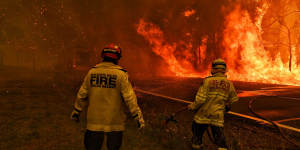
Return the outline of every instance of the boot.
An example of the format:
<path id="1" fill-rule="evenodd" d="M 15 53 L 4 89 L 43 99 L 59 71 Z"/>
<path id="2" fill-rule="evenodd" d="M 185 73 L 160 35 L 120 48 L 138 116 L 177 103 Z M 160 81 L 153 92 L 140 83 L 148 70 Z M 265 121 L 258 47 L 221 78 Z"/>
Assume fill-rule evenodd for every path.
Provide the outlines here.
<path id="1" fill-rule="evenodd" d="M 193 150 L 202 150 L 204 146 L 203 144 L 199 145 L 200 144 L 192 144 L 192 146 Z"/>

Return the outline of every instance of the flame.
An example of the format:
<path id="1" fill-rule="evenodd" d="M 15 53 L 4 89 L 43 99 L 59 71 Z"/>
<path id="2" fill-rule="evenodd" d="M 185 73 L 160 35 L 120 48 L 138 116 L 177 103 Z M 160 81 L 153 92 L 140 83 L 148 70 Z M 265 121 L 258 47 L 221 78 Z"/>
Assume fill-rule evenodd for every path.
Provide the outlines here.
<path id="1" fill-rule="evenodd" d="M 228 75 L 231 80 L 258 82 L 269 83 L 282 84 L 299 85 L 300 77 L 300 69 L 296 66 L 295 48 L 293 48 L 293 63 L 292 72 L 289 71 L 289 63 L 285 63 L 281 60 L 280 53 L 278 53 L 274 60 L 264 48 L 262 41 L 263 41 L 261 36 L 263 32 L 261 26 L 262 19 L 265 12 L 267 8 L 264 7 L 258 11 L 260 13 L 256 19 L 256 22 L 253 23 L 247 11 L 241 10 L 238 5 L 235 10 L 229 14 L 226 18 L 226 27 L 224 31 L 224 40 L 223 44 L 225 48 L 224 58 L 226 59 L 229 68 L 236 68 L 234 69 L 229 69 Z M 240 58 L 238 57 L 240 54 Z"/>
<path id="2" fill-rule="evenodd" d="M 197 59 L 197 64 L 201 64 L 204 60 L 205 62 L 206 55 L 206 51 L 207 45 L 206 47 L 207 41 L 207 37 L 205 37 L 202 39 L 202 43 L 199 47 L 199 52 L 197 53 L 197 57 L 201 59 Z"/>
<path id="3" fill-rule="evenodd" d="M 272 58 L 269 52 L 264 48 L 262 36 L 263 30 L 261 25 L 264 15 L 268 9 L 268 5 L 263 4 L 261 7 L 257 8 L 258 15 L 254 20 L 250 18 L 248 11 L 242 10 L 238 4 L 234 10 L 225 17 L 225 28 L 223 32 L 224 37 L 223 42 L 224 50 L 222 56 L 228 65 L 228 69 L 227 76 L 232 80 L 280 84 L 296 85 L 300 85 L 300 70 L 296 63 L 297 59 L 295 54 L 296 52 L 296 46 L 292 44 L 292 71 L 289 70 L 289 62 L 283 62 L 279 52 L 275 57 Z M 150 22 L 145 22 L 142 18 L 138 25 L 137 32 L 143 36 L 151 45 L 154 53 L 162 57 L 164 61 L 168 64 L 169 70 L 177 76 L 192 77 L 204 77 L 210 71 L 198 72 L 192 64 L 194 60 L 197 64 L 201 64 L 208 57 L 206 54 L 206 49 L 207 37 L 204 37 L 199 48 L 199 53 L 192 53 L 192 44 L 183 42 L 182 41 L 175 43 L 168 43 L 164 38 L 163 33 L 159 27 Z M 180 51 L 179 56 L 178 53 L 177 48 L 184 45 L 185 49 Z M 200 59 L 195 59 L 195 57 Z"/>
<path id="4" fill-rule="evenodd" d="M 184 16 L 187 17 L 191 16 L 191 15 L 195 14 L 195 10 L 193 9 L 189 10 L 187 10 L 184 12 Z"/>
<path id="5" fill-rule="evenodd" d="M 176 76 L 187 77 L 194 77 L 201 76 L 201 73 L 198 72 L 194 70 L 193 65 L 187 60 L 195 58 L 194 57 L 190 52 L 189 52 L 191 48 L 191 43 L 187 44 L 185 50 L 181 52 L 181 54 L 185 54 L 183 59 L 179 59 L 177 58 L 174 53 L 178 45 L 184 44 L 184 42 L 180 42 L 179 44 L 175 43 L 170 44 L 165 41 L 163 33 L 160 29 L 160 28 L 151 23 L 148 23 L 141 19 L 138 26 L 137 32 L 142 35 L 143 35 L 146 40 L 152 45 L 152 49 L 154 53 L 160 56 L 165 60 L 168 65 L 170 70 L 175 73 Z"/>

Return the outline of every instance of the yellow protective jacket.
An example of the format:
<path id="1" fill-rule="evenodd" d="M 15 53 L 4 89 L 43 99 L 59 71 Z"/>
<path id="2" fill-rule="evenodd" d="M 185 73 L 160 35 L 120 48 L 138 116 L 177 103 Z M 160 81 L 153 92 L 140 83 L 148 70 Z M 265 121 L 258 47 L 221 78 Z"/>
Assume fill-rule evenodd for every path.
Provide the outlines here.
<path id="1" fill-rule="evenodd" d="M 77 95 L 74 106 L 75 109 L 81 111 L 84 105 L 84 103 L 88 103 L 87 114 L 87 129 L 93 131 L 102 131 L 106 132 L 117 131 L 123 131 L 125 128 L 125 124 L 126 116 L 124 110 L 124 103 L 128 107 L 131 113 L 134 117 L 138 117 L 139 120 L 143 120 L 142 113 L 137 103 L 137 99 L 133 89 L 128 79 L 128 75 L 126 71 L 119 66 L 109 62 L 102 62 L 89 70 Z"/>
<path id="2" fill-rule="evenodd" d="M 227 78 L 223 73 L 216 73 L 215 75 L 205 78 L 197 93 L 195 100 L 192 104 L 189 105 L 189 108 L 193 110 L 197 110 L 197 111 L 194 117 L 194 121 L 197 123 L 202 124 L 210 124 L 216 126 L 223 127 L 224 123 L 224 115 L 225 107 L 231 107 L 232 102 L 238 101 L 238 99 L 237 94 L 233 85 Z"/>

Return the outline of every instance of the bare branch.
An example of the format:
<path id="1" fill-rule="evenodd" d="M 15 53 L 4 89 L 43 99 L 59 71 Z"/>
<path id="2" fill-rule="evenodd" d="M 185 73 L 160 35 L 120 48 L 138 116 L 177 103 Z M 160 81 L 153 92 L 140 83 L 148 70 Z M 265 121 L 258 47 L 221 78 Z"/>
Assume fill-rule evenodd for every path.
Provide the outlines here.
<path id="1" fill-rule="evenodd" d="M 274 23 L 279 22 L 281 22 L 279 20 L 283 18 L 293 14 L 296 13 L 300 13 L 300 10 L 294 10 L 296 11 L 292 11 L 286 14 L 279 16 L 276 18 L 275 19 L 273 22 L 268 25 L 264 26 L 267 28 L 273 25 Z"/>

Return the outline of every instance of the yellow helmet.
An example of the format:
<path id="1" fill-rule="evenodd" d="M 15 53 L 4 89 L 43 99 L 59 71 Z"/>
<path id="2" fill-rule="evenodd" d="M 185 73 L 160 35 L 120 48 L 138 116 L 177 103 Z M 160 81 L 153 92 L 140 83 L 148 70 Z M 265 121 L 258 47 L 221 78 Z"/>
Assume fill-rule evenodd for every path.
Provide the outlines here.
<path id="1" fill-rule="evenodd" d="M 224 60 L 219 58 L 219 59 L 214 60 L 212 63 L 212 69 L 222 69 L 226 70 L 226 64 Z"/>

